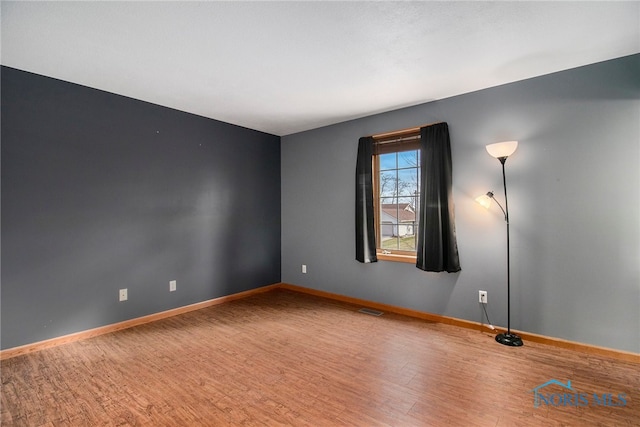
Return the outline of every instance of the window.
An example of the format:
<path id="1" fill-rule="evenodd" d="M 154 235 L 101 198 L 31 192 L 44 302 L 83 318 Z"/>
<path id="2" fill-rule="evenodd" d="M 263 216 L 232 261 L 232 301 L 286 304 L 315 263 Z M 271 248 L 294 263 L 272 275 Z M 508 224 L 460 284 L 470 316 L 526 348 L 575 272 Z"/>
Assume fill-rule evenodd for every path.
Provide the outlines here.
<path id="1" fill-rule="evenodd" d="M 355 260 L 362 263 L 374 263 L 381 259 L 415 263 L 417 269 L 434 272 L 460 272 L 460 267 L 455 230 L 455 220 L 453 211 L 451 146 L 447 122 L 439 123 L 387 134 L 361 137 L 358 141 L 355 182 Z"/>
<path id="2" fill-rule="evenodd" d="M 420 136 L 419 129 L 413 129 L 374 137 L 374 149 L 372 170 L 374 190 L 375 228 L 377 246 L 376 250 L 378 258 L 398 261 L 415 262 L 420 201 Z"/>

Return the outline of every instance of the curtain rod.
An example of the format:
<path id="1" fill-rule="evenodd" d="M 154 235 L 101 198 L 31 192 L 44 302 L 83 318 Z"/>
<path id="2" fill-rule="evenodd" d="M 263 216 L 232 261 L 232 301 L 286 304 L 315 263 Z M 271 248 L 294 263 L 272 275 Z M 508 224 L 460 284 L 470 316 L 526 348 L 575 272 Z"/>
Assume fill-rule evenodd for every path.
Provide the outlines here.
<path id="1" fill-rule="evenodd" d="M 411 136 L 394 138 L 392 139 L 383 139 L 377 140 L 376 139 L 375 144 L 381 145 L 399 142 L 417 140 L 421 139 L 421 135 L 413 135 Z"/>

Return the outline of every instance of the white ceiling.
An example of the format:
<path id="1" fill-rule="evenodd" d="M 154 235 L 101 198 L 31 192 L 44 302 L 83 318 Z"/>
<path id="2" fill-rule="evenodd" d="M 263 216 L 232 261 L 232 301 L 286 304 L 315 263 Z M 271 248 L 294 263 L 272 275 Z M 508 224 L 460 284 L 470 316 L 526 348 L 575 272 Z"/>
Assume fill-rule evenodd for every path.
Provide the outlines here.
<path id="1" fill-rule="evenodd" d="M 2 64 L 278 135 L 285 135 L 352 119 L 640 52 L 640 2 L 190 2 L 1 2 L 1 60 Z"/>

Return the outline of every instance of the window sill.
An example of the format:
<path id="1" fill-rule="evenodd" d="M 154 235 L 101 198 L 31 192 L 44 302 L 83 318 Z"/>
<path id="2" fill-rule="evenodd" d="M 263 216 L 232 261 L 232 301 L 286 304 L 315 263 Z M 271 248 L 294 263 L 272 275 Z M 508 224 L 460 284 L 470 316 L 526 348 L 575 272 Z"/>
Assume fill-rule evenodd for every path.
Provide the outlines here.
<path id="1" fill-rule="evenodd" d="M 416 256 L 414 255 L 387 254 L 378 253 L 376 258 L 379 260 L 397 262 L 416 264 Z"/>

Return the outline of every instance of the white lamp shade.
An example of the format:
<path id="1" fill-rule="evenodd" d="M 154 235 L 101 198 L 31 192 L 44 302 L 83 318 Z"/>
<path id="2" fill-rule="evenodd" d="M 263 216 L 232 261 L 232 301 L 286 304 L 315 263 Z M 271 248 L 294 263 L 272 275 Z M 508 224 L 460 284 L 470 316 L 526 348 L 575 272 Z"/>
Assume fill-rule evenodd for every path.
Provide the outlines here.
<path id="1" fill-rule="evenodd" d="M 486 149 L 491 156 L 498 158 L 507 157 L 514 153 L 518 145 L 518 141 L 508 141 L 502 142 L 486 145 Z"/>
<path id="2" fill-rule="evenodd" d="M 491 203 L 491 198 L 487 195 L 485 194 L 475 198 L 475 201 L 485 208 L 486 209 L 488 209 L 490 207 Z"/>

